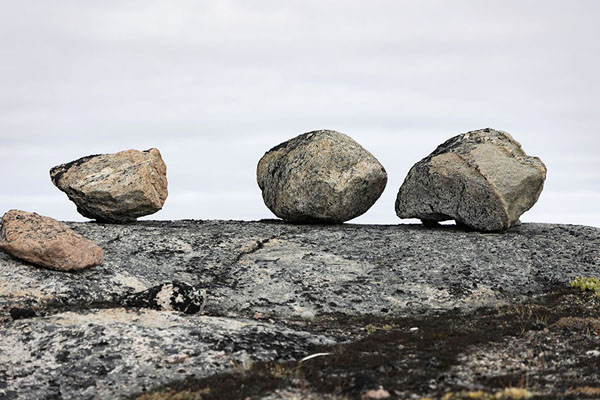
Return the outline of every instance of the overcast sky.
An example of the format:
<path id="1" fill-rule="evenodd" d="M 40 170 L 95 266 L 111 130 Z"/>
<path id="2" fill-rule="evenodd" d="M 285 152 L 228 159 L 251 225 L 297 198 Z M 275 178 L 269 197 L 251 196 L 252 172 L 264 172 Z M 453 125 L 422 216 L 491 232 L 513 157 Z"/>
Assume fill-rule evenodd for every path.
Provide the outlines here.
<path id="1" fill-rule="evenodd" d="M 53 166 L 90 154 L 157 147 L 168 167 L 169 195 L 163 210 L 146 219 L 256 219 L 273 217 L 262 201 L 255 177 L 256 163 L 268 148 L 297 135 L 315 129 L 334 129 L 353 137 L 380 160 L 389 174 L 388 186 L 379 201 L 355 223 L 400 223 L 394 212 L 395 196 L 410 167 L 451 136 L 488 126 L 511 133 L 528 154 L 539 156 L 549 169 L 546 184 L 538 203 L 520 219 L 524 221 L 557 222 L 600 226 L 600 44 L 600 1 L 507 1 L 396 1 L 278 1 L 228 0 L 176 1 L 0 0 L 0 213 L 15 207 L 64 220 L 83 220 L 67 197 L 52 185 L 48 171 Z"/>

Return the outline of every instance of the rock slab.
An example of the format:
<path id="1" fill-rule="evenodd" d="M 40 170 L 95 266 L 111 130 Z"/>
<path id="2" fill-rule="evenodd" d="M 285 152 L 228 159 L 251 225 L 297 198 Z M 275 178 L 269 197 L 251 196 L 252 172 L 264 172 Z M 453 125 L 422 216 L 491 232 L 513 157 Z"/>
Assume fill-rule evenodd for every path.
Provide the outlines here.
<path id="1" fill-rule="evenodd" d="M 4 215 L 0 232 L 0 248 L 13 256 L 26 261 L 60 271 L 75 271 L 102 264 L 104 251 L 93 242 L 74 232 L 64 224 L 51 218 L 19 210 L 11 210 Z"/>
<path id="2" fill-rule="evenodd" d="M 448 374 L 439 354 L 452 346 L 472 360 L 479 360 L 478 353 L 493 360 L 501 359 L 497 349 L 507 348 L 518 359 L 508 365 L 495 361 L 495 376 L 505 376 L 513 365 L 529 365 L 527 349 L 534 349 L 541 340 L 517 346 L 501 343 L 480 352 L 461 341 L 479 317 L 478 307 L 489 307 L 489 314 L 502 319 L 494 326 L 485 318 L 478 323 L 482 331 L 497 332 L 508 320 L 520 325 L 517 315 L 502 317 L 503 304 L 510 309 L 514 300 L 524 300 L 565 287 L 574 277 L 600 275 L 600 229 L 591 227 L 526 223 L 501 232 L 483 233 L 451 226 L 429 229 L 420 225 L 330 225 L 288 224 L 277 221 L 141 221 L 131 224 L 67 223 L 70 228 L 102 245 L 107 255 L 102 265 L 73 274 L 33 267 L 0 251 L 0 398 L 15 399 L 62 398 L 67 399 L 128 398 L 168 383 L 210 377 L 226 382 L 221 374 L 238 371 L 235 377 L 240 379 L 251 370 L 252 364 L 268 363 L 274 371 L 326 371 L 310 374 L 337 382 L 341 375 L 327 367 L 344 354 L 355 358 L 343 358 L 335 365 L 356 365 L 361 374 L 395 383 L 383 386 L 395 398 L 442 398 L 428 395 L 429 388 L 398 394 L 393 389 L 406 390 L 405 377 L 419 383 L 434 381 L 440 390 L 453 388 L 439 378 L 476 391 L 482 375 L 466 375 L 473 363 Z M 585 385 L 591 386 L 599 380 L 584 367 L 592 362 L 578 362 L 586 351 L 600 348 L 597 335 L 559 350 L 571 359 L 556 358 L 554 344 L 576 335 L 568 333 L 544 344 L 544 353 L 555 361 L 537 377 L 546 377 L 557 363 Z M 339 347 L 372 331 L 372 345 L 361 341 L 352 347 Z M 290 398 L 328 398 L 326 393 L 319 392 L 310 397 L 302 393 Z M 556 310 L 572 309 L 572 302 L 549 305 Z M 333 354 L 309 359 L 298 368 L 302 359 L 324 352 Z M 348 388 L 358 384 L 346 376 L 341 382 Z M 221 398 L 264 398 L 251 394 Z M 361 399 L 361 395 L 340 395 L 334 398 Z M 253 388 L 251 379 L 235 383 Z M 566 382 L 559 369 L 550 373 Z M 597 305 L 587 315 L 597 317 Z M 429 350 L 422 338 L 432 338 Z M 448 324 L 461 328 L 447 331 Z M 531 323 L 540 323 L 534 314 Z M 547 363 L 539 354 L 540 365 Z"/>
<path id="3" fill-rule="evenodd" d="M 202 306 L 202 290 L 206 291 L 205 312 L 214 315 L 251 318 L 257 313 L 274 318 L 302 318 L 303 314 L 312 312 L 316 319 L 325 314 L 369 315 L 382 317 L 390 315 L 420 315 L 437 310 L 468 310 L 509 302 L 531 293 L 540 294 L 556 286 L 564 286 L 576 276 L 598 276 L 600 272 L 600 229 L 589 227 L 526 223 L 495 234 L 468 231 L 452 226 L 430 229 L 417 225 L 299 225 L 272 221 L 258 222 L 226 221 L 140 221 L 134 224 L 68 223 L 69 227 L 105 248 L 105 259 L 102 265 L 71 275 L 47 269 L 38 269 L 0 252 L 0 321 L 11 319 L 11 313 L 33 311 L 38 315 L 97 304 L 130 305 L 166 310 L 164 299 L 173 298 L 171 287 L 179 286 L 178 293 L 190 302 L 170 302 L 170 308 L 188 312 L 188 304 Z"/>
<path id="4" fill-rule="evenodd" d="M 328 130 L 320 130 L 302 134 L 271 149 L 259 161 L 257 169 L 257 179 L 265 204 L 274 214 L 283 219 L 294 222 L 315 222 L 340 223 L 354 218 L 366 212 L 380 196 L 387 184 L 387 173 L 375 157 L 351 138 L 339 132 Z"/>
<path id="5" fill-rule="evenodd" d="M 395 207 L 397 215 L 401 218 L 420 218 L 426 225 L 440 221 L 454 220 L 458 223 L 482 231 L 501 231 L 517 224 L 520 216 L 534 205 L 541 193 L 546 175 L 546 167 L 539 158 L 526 155 L 519 144 L 508 133 L 488 128 L 455 136 L 439 146 L 436 150 L 412 167 L 398 193 Z"/>
<path id="6" fill-rule="evenodd" d="M 242 366 L 261 361 L 286 361 L 300 358 L 306 355 L 312 346 L 334 343 L 329 337 L 252 320 L 240 320 L 196 315 L 192 316 L 173 312 L 138 309 L 111 308 L 66 312 L 45 317 L 20 320 L 8 325 L 0 325 L 0 390 L 0 399 L 128 399 L 135 394 L 164 383 L 185 378 L 206 376 L 231 369 L 235 365 Z"/>
<path id="7" fill-rule="evenodd" d="M 111 154 L 92 155 L 52 168 L 50 173 L 53 184 L 65 193 L 76 204 L 78 212 L 83 216 L 105 222 L 118 223 L 130 222 L 134 221 L 139 217 L 155 213 L 163 207 L 168 194 L 167 188 L 166 167 L 159 150 L 153 148 L 145 151 L 129 150 Z"/>

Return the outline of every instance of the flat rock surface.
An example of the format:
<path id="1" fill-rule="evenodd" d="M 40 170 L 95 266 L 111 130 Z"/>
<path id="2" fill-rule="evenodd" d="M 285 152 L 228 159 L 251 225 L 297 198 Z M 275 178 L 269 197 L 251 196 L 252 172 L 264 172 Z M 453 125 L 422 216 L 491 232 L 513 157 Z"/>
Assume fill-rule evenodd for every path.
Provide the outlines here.
<path id="1" fill-rule="evenodd" d="M 192 376 L 203 377 L 238 366 L 244 369 L 251 362 L 276 360 L 281 361 L 296 359 L 305 355 L 309 346 L 331 344 L 332 340 L 320 335 L 273 326 L 268 323 L 203 316 L 183 316 L 175 313 L 150 310 L 128 310 L 121 308 L 61 313 L 42 318 L 25 319 L 0 327 L 0 366 L 0 398 L 20 398 L 37 399 L 54 398 L 67 399 L 122 398 L 163 383 Z"/>
<path id="2" fill-rule="evenodd" d="M 88 223 L 68 223 L 72 229 L 95 242 L 105 250 L 105 259 L 102 265 L 90 270 L 67 274 L 36 269 L 0 252 L 0 318 L 7 318 L 11 308 L 21 307 L 44 311 L 53 308 L 75 308 L 92 303 L 114 303 L 122 296 L 175 280 L 207 290 L 206 311 L 212 314 L 250 317 L 257 312 L 274 317 L 299 317 L 302 312 L 381 315 L 396 314 L 419 314 L 426 310 L 467 309 L 504 302 L 519 296 L 543 292 L 552 286 L 564 284 L 578 275 L 589 275 L 598 272 L 600 260 L 600 230 L 590 227 L 542 224 L 524 224 L 503 233 L 479 233 L 448 226 L 432 229 L 414 225 L 371 226 L 365 225 L 296 225 L 273 222 L 198 221 L 161 222 L 157 221 L 123 225 Z"/>
<path id="3" fill-rule="evenodd" d="M 261 374 L 266 371 L 295 384 L 299 359 L 317 352 L 332 352 L 341 356 L 307 361 L 328 372 L 313 372 L 305 377 L 310 387 L 263 386 L 253 381 L 242 387 L 256 387 L 257 393 L 240 392 L 241 398 L 300 398 L 328 393 L 334 396 L 358 398 L 382 383 L 395 399 L 439 393 L 445 385 L 392 387 L 394 383 L 423 381 L 415 371 L 428 371 L 427 379 L 444 378 L 449 388 L 502 388 L 502 381 L 482 381 L 467 372 L 474 369 L 473 356 L 483 359 L 477 370 L 504 374 L 496 353 L 502 347 L 512 358 L 527 359 L 526 344 L 570 338 L 572 345 L 560 350 L 565 355 L 576 345 L 588 352 L 600 347 L 598 336 L 587 337 L 583 327 L 576 335 L 555 327 L 555 311 L 538 316 L 515 305 L 564 288 L 576 276 L 600 276 L 600 229 L 578 225 L 524 224 L 500 233 L 483 233 L 446 226 L 431 229 L 418 225 L 296 225 L 273 221 L 147 221 L 124 225 L 92 223 L 66 223 L 71 228 L 105 248 L 104 264 L 92 269 L 69 273 L 36 268 L 1 251 L 0 255 L 0 398 L 95 398 L 127 398 L 175 382 L 203 379 L 193 385 L 175 386 L 176 390 L 226 384 L 228 390 L 256 374 L 259 382 L 272 382 Z M 158 307 L 162 301 L 131 303 L 141 293 L 159 293 L 175 284 L 203 297 L 202 312 L 188 314 Z M 372 346 L 383 346 L 387 336 L 390 348 L 372 356 L 379 360 L 387 354 L 404 361 L 394 367 L 360 359 L 343 359 L 341 354 L 367 355 L 365 336 L 373 331 L 383 334 Z M 549 310 L 562 310 L 560 317 L 599 318 L 594 304 L 574 311 L 568 299 L 557 305 L 542 304 Z M 570 383 L 559 377 L 540 392 L 549 399 Z M 322 364 L 330 361 L 342 366 L 361 365 L 369 379 Z M 425 353 L 413 332 L 426 332 L 436 338 Z M 542 332 L 524 342 L 514 336 L 542 328 Z M 320 378 L 332 384 L 348 375 L 348 380 L 337 383 L 345 392 L 318 382 Z M 251 374 L 245 375 L 244 357 L 255 363 Z M 598 378 L 582 366 L 579 373 Z M 540 365 L 551 365 L 537 352 Z M 501 336 L 481 341 L 490 332 Z M 216 395 L 216 388 L 210 398 L 238 398 Z M 457 324 L 454 333 L 442 330 Z M 393 380 L 393 372 L 407 377 Z M 398 347 L 398 340 L 406 340 L 405 347 Z M 452 348 L 452 357 L 442 355 Z"/>

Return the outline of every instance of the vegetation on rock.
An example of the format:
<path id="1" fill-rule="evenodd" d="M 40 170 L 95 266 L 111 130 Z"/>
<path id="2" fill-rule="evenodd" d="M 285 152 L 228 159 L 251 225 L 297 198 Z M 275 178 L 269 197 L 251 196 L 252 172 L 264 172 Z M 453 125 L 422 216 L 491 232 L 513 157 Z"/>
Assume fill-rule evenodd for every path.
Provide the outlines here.
<path id="1" fill-rule="evenodd" d="M 573 288 L 577 288 L 583 291 L 589 291 L 593 292 L 596 296 L 600 297 L 600 279 L 593 277 L 576 277 L 575 279 L 569 282 L 569 286 Z"/>

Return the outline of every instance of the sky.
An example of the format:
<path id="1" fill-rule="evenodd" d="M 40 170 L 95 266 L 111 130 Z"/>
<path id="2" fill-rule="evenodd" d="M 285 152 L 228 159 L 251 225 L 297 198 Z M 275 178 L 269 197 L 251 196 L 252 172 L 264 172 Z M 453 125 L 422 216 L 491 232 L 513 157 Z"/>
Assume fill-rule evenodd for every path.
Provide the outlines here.
<path id="1" fill-rule="evenodd" d="M 162 211 L 142 219 L 237 219 L 250 220 L 274 217 L 264 204 L 256 180 L 256 163 L 269 148 L 302 133 L 319 129 L 334 129 L 352 137 L 376 157 L 388 171 L 388 186 L 376 204 L 352 223 L 395 224 L 405 222 L 394 215 L 394 200 L 410 167 L 451 136 L 488 126 L 511 133 L 529 155 L 541 157 L 548 169 L 546 184 L 537 204 L 520 218 L 525 222 L 565 223 L 600 226 L 600 44 L 600 1 L 494 0 L 345 1 L 313 0 L 94 1 L 74 0 L 0 0 L 0 214 L 14 207 L 62 220 L 83 221 L 72 202 L 50 182 L 49 168 L 87 155 L 157 147 L 167 166 L 169 196 Z"/>

